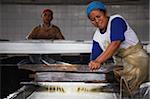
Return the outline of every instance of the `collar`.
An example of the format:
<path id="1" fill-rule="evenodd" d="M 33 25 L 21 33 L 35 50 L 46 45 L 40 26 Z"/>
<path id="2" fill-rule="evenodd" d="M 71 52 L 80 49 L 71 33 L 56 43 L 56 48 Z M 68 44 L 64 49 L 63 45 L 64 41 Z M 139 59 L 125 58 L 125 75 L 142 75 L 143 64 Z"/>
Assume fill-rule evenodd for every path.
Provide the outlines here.
<path id="1" fill-rule="evenodd" d="M 54 24 L 49 24 L 51 25 L 47 28 L 51 28 L 53 25 Z M 45 27 L 44 24 L 41 24 L 41 27 Z"/>

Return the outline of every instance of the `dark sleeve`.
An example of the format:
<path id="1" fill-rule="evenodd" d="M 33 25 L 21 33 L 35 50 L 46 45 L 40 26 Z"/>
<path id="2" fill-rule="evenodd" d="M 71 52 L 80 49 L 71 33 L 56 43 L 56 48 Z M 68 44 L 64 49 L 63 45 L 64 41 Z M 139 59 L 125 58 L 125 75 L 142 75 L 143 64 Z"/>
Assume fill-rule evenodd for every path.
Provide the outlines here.
<path id="1" fill-rule="evenodd" d="M 92 51 L 90 58 L 90 60 L 95 60 L 103 51 L 100 46 L 99 43 L 93 40 Z"/>
<path id="2" fill-rule="evenodd" d="M 117 17 L 113 19 L 111 23 L 111 28 L 110 32 L 111 34 L 110 35 L 111 41 L 116 41 L 117 40 L 124 41 L 125 39 L 125 34 L 124 36 L 126 29 L 127 31 L 127 26 L 125 21 L 121 18 L 119 17 Z"/>

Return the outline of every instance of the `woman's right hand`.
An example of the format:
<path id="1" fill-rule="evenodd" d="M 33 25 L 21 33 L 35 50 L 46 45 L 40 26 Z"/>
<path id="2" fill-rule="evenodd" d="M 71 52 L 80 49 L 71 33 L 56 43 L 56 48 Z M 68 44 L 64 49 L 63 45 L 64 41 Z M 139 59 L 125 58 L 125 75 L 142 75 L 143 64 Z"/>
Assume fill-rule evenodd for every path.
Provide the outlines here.
<path id="1" fill-rule="evenodd" d="M 100 62 L 93 60 L 94 61 L 90 61 L 88 65 L 90 69 L 90 70 L 95 71 L 93 70 L 98 70 L 100 68 L 101 64 Z"/>

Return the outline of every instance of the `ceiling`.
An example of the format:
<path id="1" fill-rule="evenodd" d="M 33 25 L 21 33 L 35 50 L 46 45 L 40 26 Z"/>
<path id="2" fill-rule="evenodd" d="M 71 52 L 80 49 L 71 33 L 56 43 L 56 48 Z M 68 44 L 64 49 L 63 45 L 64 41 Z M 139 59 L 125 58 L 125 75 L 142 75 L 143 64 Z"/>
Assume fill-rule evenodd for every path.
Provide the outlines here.
<path id="1" fill-rule="evenodd" d="M 83 5 L 87 4 L 92 1 L 95 1 L 93 0 L 1 0 L 1 3 L 4 4 L 47 4 L 51 5 L 49 4 L 56 5 Z M 101 1 L 107 4 L 121 4 L 119 5 L 124 4 L 148 4 L 149 2 L 149 0 L 98 0 L 96 1 Z"/>

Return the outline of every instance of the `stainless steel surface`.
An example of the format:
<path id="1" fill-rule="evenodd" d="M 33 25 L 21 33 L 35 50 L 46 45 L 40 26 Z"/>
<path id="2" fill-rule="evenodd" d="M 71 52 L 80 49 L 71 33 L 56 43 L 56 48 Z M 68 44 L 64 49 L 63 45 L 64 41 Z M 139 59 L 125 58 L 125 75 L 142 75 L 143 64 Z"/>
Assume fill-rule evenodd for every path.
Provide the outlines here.
<path id="1" fill-rule="evenodd" d="M 18 41 L 10 42 L 8 41 L 4 42 L 0 42 L 0 54 L 55 54 L 62 53 L 60 54 L 65 53 L 89 53 L 91 52 L 92 42 L 93 41 L 77 41 L 61 40 L 56 40 L 52 41 L 48 40 L 49 41 L 43 40 L 26 40 L 22 41 Z M 149 54 L 150 52 L 150 48 L 147 42 L 146 44 L 144 44 L 145 51 L 146 49 Z"/>
<path id="2" fill-rule="evenodd" d="M 24 84 L 24 86 L 22 88 L 15 92 L 9 95 L 6 99 L 50 99 L 61 99 L 59 98 L 66 99 L 102 99 L 119 99 L 118 96 L 119 96 L 118 93 L 119 92 L 116 88 L 117 85 L 116 84 L 104 83 L 93 83 L 75 82 L 25 82 L 20 84 Z"/>
<path id="3" fill-rule="evenodd" d="M 48 89 L 43 90 L 43 89 L 41 90 L 39 89 L 31 94 L 27 99 L 49 99 L 47 98 L 54 99 L 61 99 L 59 98 L 66 99 L 118 99 L 118 93 L 111 87 L 113 86 L 108 83 L 88 83 L 70 82 L 72 83 L 66 82 L 50 82 L 52 83 L 48 82 L 38 82 L 38 84 Z"/>
<path id="4" fill-rule="evenodd" d="M 3 54 L 7 53 L 8 54 L 50 54 L 67 53 L 89 53 L 91 49 L 91 42 L 89 41 L 68 41 L 62 40 L 56 41 L 58 40 L 53 41 L 37 40 L 25 40 L 27 41 L 5 42 L 0 42 L 0 53 Z"/>
<path id="5" fill-rule="evenodd" d="M 103 93 L 105 92 L 99 93 L 70 93 L 72 92 L 63 94 L 59 93 L 61 94 L 56 93 L 42 92 L 34 92 L 31 96 L 26 99 L 50 99 L 48 98 L 53 99 L 120 99 L 118 98 L 117 98 L 116 93 Z"/>
<path id="6" fill-rule="evenodd" d="M 71 81 L 73 82 L 78 81 L 82 82 L 81 81 L 83 82 L 92 81 L 106 81 L 106 75 L 104 74 L 87 73 L 70 73 L 64 72 L 66 73 L 62 72 L 39 72 L 35 74 L 35 81 L 54 81 L 52 82 L 57 81 Z"/>
<path id="7" fill-rule="evenodd" d="M 35 91 L 38 87 L 39 86 L 31 85 L 27 85 L 29 86 L 24 86 L 19 89 L 15 92 L 7 96 L 5 99 L 25 99 Z"/>

